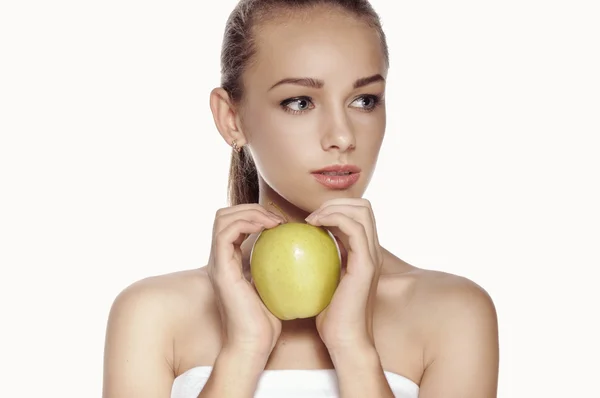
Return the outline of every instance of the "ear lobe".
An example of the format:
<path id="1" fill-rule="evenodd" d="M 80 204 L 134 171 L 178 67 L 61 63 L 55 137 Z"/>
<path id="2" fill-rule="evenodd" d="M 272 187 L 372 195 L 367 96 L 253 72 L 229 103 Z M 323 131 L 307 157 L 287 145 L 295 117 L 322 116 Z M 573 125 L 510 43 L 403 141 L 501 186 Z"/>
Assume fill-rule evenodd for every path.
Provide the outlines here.
<path id="1" fill-rule="evenodd" d="M 237 140 L 239 146 L 244 144 L 246 140 L 240 128 L 236 110 L 228 94 L 223 88 L 219 87 L 212 90 L 210 94 L 210 106 L 215 124 L 219 132 L 228 144 L 231 145 L 232 141 Z"/>

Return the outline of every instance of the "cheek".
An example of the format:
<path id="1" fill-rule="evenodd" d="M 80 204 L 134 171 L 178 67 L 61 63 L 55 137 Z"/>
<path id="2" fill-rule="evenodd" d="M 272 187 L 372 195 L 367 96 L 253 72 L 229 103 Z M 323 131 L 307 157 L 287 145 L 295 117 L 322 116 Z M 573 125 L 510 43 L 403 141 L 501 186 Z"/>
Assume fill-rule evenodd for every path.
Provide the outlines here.
<path id="1" fill-rule="evenodd" d="M 359 123 L 356 124 L 356 130 L 361 132 L 357 134 L 357 146 L 364 155 L 372 155 L 378 152 L 382 144 L 385 133 L 385 118 L 371 118 L 367 120 L 362 119 Z"/>
<path id="2" fill-rule="evenodd" d="M 248 120 L 247 128 L 250 132 L 250 142 L 255 162 L 259 171 L 264 177 L 268 177 L 265 172 L 276 175 L 284 170 L 288 176 L 290 172 L 306 166 L 309 161 L 308 156 L 315 151 L 310 149 L 310 142 L 306 134 L 306 126 L 295 122 L 293 118 L 272 114 L 268 115 L 253 115 L 252 121 Z"/>

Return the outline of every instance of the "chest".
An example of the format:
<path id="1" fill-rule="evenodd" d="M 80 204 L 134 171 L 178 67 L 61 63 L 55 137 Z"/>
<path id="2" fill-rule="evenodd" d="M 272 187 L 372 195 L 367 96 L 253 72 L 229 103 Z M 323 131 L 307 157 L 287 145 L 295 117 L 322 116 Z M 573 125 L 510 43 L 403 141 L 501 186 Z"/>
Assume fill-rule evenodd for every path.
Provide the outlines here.
<path id="1" fill-rule="evenodd" d="M 401 284 L 383 281 L 378 290 L 374 318 L 374 335 L 377 352 L 379 353 L 382 365 L 385 370 L 403 375 L 419 383 L 423 372 L 423 351 L 424 347 L 423 334 L 411 313 L 410 296 Z M 175 362 L 177 375 L 195 366 L 212 365 L 219 354 L 222 342 L 219 313 L 216 309 L 211 308 L 196 319 L 190 320 L 190 324 L 185 327 L 185 332 L 176 337 Z M 332 369 L 333 365 L 326 348 L 320 339 L 315 329 L 305 328 L 301 333 L 283 332 L 266 365 L 266 369 Z"/>

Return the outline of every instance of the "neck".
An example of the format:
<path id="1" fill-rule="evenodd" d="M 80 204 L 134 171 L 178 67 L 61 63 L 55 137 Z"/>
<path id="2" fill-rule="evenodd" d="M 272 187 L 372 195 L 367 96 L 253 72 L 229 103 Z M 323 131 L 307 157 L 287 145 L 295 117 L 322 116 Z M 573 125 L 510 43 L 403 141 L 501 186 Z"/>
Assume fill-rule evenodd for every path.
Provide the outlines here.
<path id="1" fill-rule="evenodd" d="M 259 177 L 259 184 L 260 188 L 259 199 L 259 204 L 268 210 L 284 217 L 289 222 L 294 222 L 305 223 L 305 219 L 310 213 L 295 206 L 280 195 L 275 191 Z"/>

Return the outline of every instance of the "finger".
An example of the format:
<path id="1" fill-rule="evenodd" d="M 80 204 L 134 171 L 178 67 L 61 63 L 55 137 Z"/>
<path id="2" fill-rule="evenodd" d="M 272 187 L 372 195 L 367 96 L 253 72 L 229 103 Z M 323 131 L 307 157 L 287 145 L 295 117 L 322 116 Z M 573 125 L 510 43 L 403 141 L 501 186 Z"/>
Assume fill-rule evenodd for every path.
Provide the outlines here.
<path id="1" fill-rule="evenodd" d="M 330 204 L 307 218 L 308 221 L 333 213 L 342 213 L 359 222 L 364 226 L 366 232 L 370 253 L 373 259 L 377 258 L 376 250 L 378 243 L 375 228 L 373 225 L 373 219 L 370 208 L 363 205 L 337 204 Z"/>
<path id="2" fill-rule="evenodd" d="M 261 224 L 243 219 L 238 219 L 229 224 L 221 231 L 216 234 L 214 243 L 217 257 L 220 260 L 226 260 L 224 261 L 215 261 L 215 265 L 219 265 L 224 262 L 227 263 L 234 258 L 235 246 L 239 246 L 249 234 L 260 232 L 265 227 Z"/>
<path id="3" fill-rule="evenodd" d="M 366 207 L 370 209 L 372 208 L 370 201 L 366 199 L 362 198 L 337 198 L 331 199 L 326 201 L 322 203 L 320 207 L 313 212 L 313 214 L 324 208 L 333 205 L 344 205 L 361 206 Z"/>
<path id="4" fill-rule="evenodd" d="M 363 264 L 372 262 L 366 232 L 362 223 L 354 220 L 345 214 L 336 212 L 318 217 L 310 223 L 313 225 L 328 227 L 328 229 L 338 229 L 341 233 L 340 238 L 349 252 L 352 252 L 361 259 L 357 262 Z M 351 272 L 354 271 L 350 269 L 347 271 Z"/>
<path id="5" fill-rule="evenodd" d="M 373 207 L 371 203 L 368 199 L 364 198 L 337 198 L 328 201 L 325 203 L 334 204 L 348 204 L 358 206 L 362 206 L 368 209 L 369 215 L 371 219 L 372 224 L 372 237 L 371 242 L 373 242 L 375 252 L 376 256 L 374 257 L 380 264 L 383 260 L 383 254 L 381 250 L 381 246 L 379 244 L 378 231 L 376 219 L 374 214 Z"/>
<path id="6" fill-rule="evenodd" d="M 375 237 L 376 235 L 376 222 L 372 208 L 371 202 L 367 199 L 363 198 L 336 198 L 324 202 L 319 208 L 320 209 L 315 210 L 312 214 L 314 214 L 318 212 L 322 209 L 329 206 L 334 205 L 345 205 L 360 206 L 365 207 L 369 210 L 372 223 L 375 229 Z"/>
<path id="7" fill-rule="evenodd" d="M 340 251 L 341 263 L 342 269 L 343 271 L 346 267 L 348 255 L 348 250 L 346 249 L 346 245 L 340 238 L 340 232 L 337 228 L 333 227 L 326 228 L 331 232 L 335 239 L 337 244 Z"/>
<path id="8" fill-rule="evenodd" d="M 255 210 L 260 211 L 268 215 L 271 215 L 276 217 L 282 219 L 282 217 L 275 213 L 268 210 L 261 205 L 256 203 L 252 203 L 248 204 L 243 204 L 222 208 L 217 211 L 215 218 L 221 216 L 237 213 L 243 211 L 251 210 Z"/>
<path id="9" fill-rule="evenodd" d="M 283 220 L 274 216 L 269 215 L 264 212 L 254 208 L 248 209 L 216 216 L 213 234 L 216 235 L 236 220 L 241 219 L 260 224 L 267 228 L 271 228 L 283 222 Z"/>

